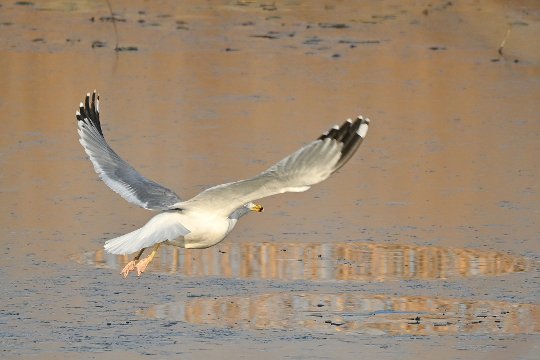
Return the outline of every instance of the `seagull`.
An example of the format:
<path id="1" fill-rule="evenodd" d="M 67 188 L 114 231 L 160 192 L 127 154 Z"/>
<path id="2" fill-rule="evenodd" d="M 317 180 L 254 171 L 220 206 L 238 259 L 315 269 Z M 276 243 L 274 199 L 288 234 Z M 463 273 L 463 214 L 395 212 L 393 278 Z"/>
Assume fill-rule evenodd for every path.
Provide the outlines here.
<path id="1" fill-rule="evenodd" d="M 252 202 L 259 199 L 286 192 L 302 192 L 308 190 L 312 185 L 322 182 L 339 169 L 352 157 L 365 137 L 370 123 L 369 119 L 359 116 L 354 120 L 348 119 L 340 126 L 335 125 L 315 140 L 302 147 L 259 174 L 251 178 L 210 187 L 189 200 L 184 201 L 173 191 L 143 176 L 117 154 L 106 141 L 101 128 L 99 106 L 99 96 L 95 90 L 91 96 L 89 92 L 76 113 L 78 125 L 79 140 L 100 178 L 114 191 L 129 202 L 145 209 L 160 212 L 140 228 L 122 236 L 106 241 L 104 248 L 108 253 L 124 255 L 138 253 L 122 270 L 121 274 L 126 278 L 130 272 L 136 269 L 138 277 L 142 274 L 153 259 L 162 244 L 191 249 L 201 249 L 213 246 L 222 241 L 233 229 L 240 218 L 251 212 L 263 212 L 263 206 Z M 148 248 L 152 248 L 150 255 L 140 261 L 143 252 Z"/>

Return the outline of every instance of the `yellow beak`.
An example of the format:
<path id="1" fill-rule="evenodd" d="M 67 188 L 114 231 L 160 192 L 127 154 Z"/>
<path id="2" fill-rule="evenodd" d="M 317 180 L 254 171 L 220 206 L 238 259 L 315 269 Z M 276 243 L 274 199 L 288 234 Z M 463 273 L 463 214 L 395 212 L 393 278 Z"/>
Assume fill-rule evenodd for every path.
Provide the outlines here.
<path id="1" fill-rule="evenodd" d="M 256 204 L 254 204 L 251 208 L 250 210 L 252 211 L 259 212 L 263 212 L 264 209 L 262 205 Z"/>

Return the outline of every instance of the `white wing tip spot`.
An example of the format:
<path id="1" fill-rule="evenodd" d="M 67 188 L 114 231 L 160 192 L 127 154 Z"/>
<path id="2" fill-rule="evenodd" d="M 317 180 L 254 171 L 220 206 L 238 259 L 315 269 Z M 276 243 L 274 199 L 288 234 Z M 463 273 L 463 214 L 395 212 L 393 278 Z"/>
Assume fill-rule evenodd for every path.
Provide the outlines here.
<path id="1" fill-rule="evenodd" d="M 361 120 L 361 122 L 364 122 L 369 123 L 370 122 L 369 118 L 365 117 L 361 115 L 358 115 L 357 118 L 359 120 Z"/>
<path id="2" fill-rule="evenodd" d="M 365 122 L 361 124 L 357 132 L 357 133 L 361 138 L 365 138 L 366 135 L 369 127 L 369 122 Z"/>
<path id="3" fill-rule="evenodd" d="M 81 101 L 80 103 L 80 107 L 83 107 L 83 103 Z"/>
<path id="4" fill-rule="evenodd" d="M 339 125 L 334 125 L 332 128 L 336 130 L 339 130 L 340 126 L 339 128 Z"/>

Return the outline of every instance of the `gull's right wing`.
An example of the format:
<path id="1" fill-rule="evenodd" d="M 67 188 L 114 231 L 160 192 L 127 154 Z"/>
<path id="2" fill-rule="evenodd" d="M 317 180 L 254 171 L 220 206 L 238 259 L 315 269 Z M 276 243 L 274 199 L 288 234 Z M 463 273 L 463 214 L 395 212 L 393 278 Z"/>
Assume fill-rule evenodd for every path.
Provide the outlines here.
<path id="1" fill-rule="evenodd" d="M 87 94 L 84 104 L 80 103 L 80 109 L 75 113 L 78 121 L 78 130 L 80 141 L 101 179 L 113 190 L 129 202 L 149 210 L 166 210 L 182 200 L 172 191 L 143 176 L 125 161 L 107 144 L 102 131 L 99 116 L 99 97 L 94 90 L 93 95 Z"/>

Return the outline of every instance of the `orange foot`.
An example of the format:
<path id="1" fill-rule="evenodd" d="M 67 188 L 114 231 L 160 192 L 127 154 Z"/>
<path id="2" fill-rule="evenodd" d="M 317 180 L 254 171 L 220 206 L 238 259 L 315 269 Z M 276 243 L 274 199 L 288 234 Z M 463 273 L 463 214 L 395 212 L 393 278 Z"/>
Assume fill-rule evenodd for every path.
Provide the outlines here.
<path id="1" fill-rule="evenodd" d="M 132 260 L 122 269 L 121 274 L 126 279 L 129 273 L 129 272 L 135 270 L 136 266 L 136 260 Z"/>
<path id="2" fill-rule="evenodd" d="M 152 261 L 156 254 L 160 246 L 160 242 L 154 246 L 151 254 L 142 260 L 140 261 L 135 265 L 137 270 L 137 276 L 140 276 L 146 269 L 149 263 Z"/>
<path id="3" fill-rule="evenodd" d="M 153 255 L 151 254 L 142 260 L 138 262 L 135 266 L 137 270 L 137 276 L 140 276 L 146 269 L 149 264 L 153 259 Z"/>

